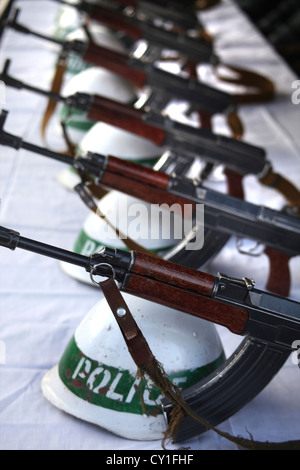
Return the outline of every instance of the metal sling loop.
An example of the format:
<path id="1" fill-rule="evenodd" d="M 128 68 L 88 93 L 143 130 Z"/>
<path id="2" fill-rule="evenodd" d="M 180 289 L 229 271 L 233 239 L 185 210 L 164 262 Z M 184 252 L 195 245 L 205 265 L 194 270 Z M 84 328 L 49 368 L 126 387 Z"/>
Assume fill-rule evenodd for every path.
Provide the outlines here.
<path id="1" fill-rule="evenodd" d="M 105 266 L 111 269 L 112 273 L 112 279 L 115 280 L 116 276 L 115 270 L 114 270 L 113 266 L 108 263 L 99 263 L 95 265 L 94 265 L 91 270 L 90 273 L 90 278 L 93 284 L 97 287 L 99 287 L 99 283 L 97 283 L 94 279 L 94 272 L 96 268 L 101 266 Z M 108 277 L 109 279 L 109 276 Z"/>

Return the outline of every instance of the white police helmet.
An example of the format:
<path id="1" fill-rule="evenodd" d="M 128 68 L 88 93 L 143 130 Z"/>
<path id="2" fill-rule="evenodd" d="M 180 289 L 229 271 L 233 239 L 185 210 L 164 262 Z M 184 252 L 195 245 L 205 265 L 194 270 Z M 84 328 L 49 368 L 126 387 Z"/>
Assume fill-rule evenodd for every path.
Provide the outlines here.
<path id="1" fill-rule="evenodd" d="M 42 390 L 44 395 L 53 405 L 67 413 L 87 422 L 95 424 L 123 438 L 142 441 L 161 439 L 166 429 L 166 424 L 160 407 L 161 391 L 150 383 L 145 387 L 136 376 L 137 368 L 127 349 L 121 332 L 105 299 L 95 305 L 79 325 L 64 352 L 58 364 L 46 373 L 42 381 Z M 212 372 L 224 361 L 224 351 L 217 332 L 213 324 L 157 304 L 125 294 L 123 294 L 126 302 L 157 360 L 162 364 L 171 381 L 183 389 L 195 384 Z"/>

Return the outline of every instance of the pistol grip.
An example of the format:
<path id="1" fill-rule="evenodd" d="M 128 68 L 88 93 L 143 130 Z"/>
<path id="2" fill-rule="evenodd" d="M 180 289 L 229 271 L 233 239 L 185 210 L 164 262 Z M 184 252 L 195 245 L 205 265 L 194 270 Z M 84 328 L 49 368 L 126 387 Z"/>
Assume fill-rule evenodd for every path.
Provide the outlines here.
<path id="1" fill-rule="evenodd" d="M 201 128 L 206 130 L 212 132 L 212 115 L 200 109 L 199 111 L 198 109 L 198 115 L 200 120 L 201 126 Z"/>
<path id="2" fill-rule="evenodd" d="M 224 169 L 224 174 L 225 174 L 227 178 L 228 194 L 233 197 L 235 197 L 243 200 L 244 198 L 244 192 L 242 182 L 243 176 L 229 169 Z"/>
<path id="3" fill-rule="evenodd" d="M 291 279 L 289 265 L 290 256 L 289 256 L 268 247 L 264 250 L 269 259 L 270 267 L 269 278 L 266 287 L 267 290 L 283 297 L 287 297 L 289 295 L 291 283 Z"/>

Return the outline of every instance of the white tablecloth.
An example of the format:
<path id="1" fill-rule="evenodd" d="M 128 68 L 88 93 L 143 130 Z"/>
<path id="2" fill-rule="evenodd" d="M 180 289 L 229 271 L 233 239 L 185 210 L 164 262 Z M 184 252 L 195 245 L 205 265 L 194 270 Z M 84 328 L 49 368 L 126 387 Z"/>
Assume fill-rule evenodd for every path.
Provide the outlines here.
<path id="1" fill-rule="evenodd" d="M 0 449 L 5 450 L 56 449 L 161 450 L 161 441 L 140 442 L 122 439 L 96 426 L 78 420 L 54 408 L 42 395 L 40 385 L 42 377 L 59 360 L 67 342 L 86 313 L 102 296 L 100 290 L 79 283 L 64 274 L 55 260 L 20 250 L 12 252 L 2 247 L 0 258 L 1 301 L 0 336 L 2 351 L 0 370 Z M 291 100 L 293 82 L 297 78 L 238 8 L 228 0 L 223 0 L 222 5 L 200 16 L 214 38 L 217 53 L 225 61 L 264 73 L 275 81 L 277 92 L 276 101 L 267 104 L 240 107 L 240 113 L 246 129 L 244 140 L 265 148 L 275 169 L 285 175 L 299 187 L 300 183 L 300 105 L 294 105 Z M 57 183 L 57 175 L 62 169 L 61 164 L 21 150 L 17 151 L 1 147 L 1 192 L 0 220 L 2 225 L 18 231 L 24 236 L 70 250 L 81 226 L 89 211 L 73 193 L 66 190 Z M 300 382 L 299 369 L 290 358 L 263 392 L 218 428 L 230 433 L 249 437 L 247 430 L 258 440 L 280 441 L 300 438 Z M 34 38 L 7 30 L 1 42 L 1 66 L 6 58 L 12 58 L 11 74 L 29 83 L 49 89 L 56 52 L 54 48 Z M 30 93 L 7 88 L 5 106 L 9 113 L 5 129 L 30 142 L 41 144 L 40 131 L 41 116 L 45 106 L 45 98 Z M 225 272 L 233 276 L 254 276 L 258 288 L 264 288 L 268 267 L 265 257 L 255 258 L 238 254 L 232 239 L 210 266 L 211 273 Z M 58 8 L 54 1 L 20 1 L 22 23 L 50 35 Z M 184 443 L 190 450 L 207 449 L 237 449 L 235 445 L 209 431 Z M 276 208 L 282 205 L 282 199 L 271 190 L 261 190 L 253 177 L 246 177 L 246 198 Z M 291 260 L 292 280 L 291 298 L 300 301 L 299 257 Z M 241 340 L 220 327 L 219 332 L 228 355 Z M 169 444 L 167 448 L 175 450 L 183 444 Z M 53 135 L 52 144 L 60 143 L 58 136 Z"/>

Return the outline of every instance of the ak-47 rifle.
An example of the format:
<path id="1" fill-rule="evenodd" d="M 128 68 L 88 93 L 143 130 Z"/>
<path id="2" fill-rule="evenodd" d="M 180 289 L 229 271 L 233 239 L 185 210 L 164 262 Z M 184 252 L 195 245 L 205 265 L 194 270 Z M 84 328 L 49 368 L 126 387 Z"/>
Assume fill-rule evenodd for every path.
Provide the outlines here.
<path id="1" fill-rule="evenodd" d="M 122 31 L 132 37 L 135 42 L 141 39 L 147 40 L 147 47 L 143 53 L 143 59 L 147 64 L 152 63 L 161 58 L 162 50 L 174 50 L 184 57 L 184 67 L 192 78 L 198 79 L 196 71 L 197 64 L 206 63 L 214 66 L 214 70 L 218 79 L 238 85 L 242 85 L 251 88 L 246 92 L 233 94 L 235 100 L 239 103 L 251 103 L 272 100 L 274 96 L 274 85 L 270 80 L 254 72 L 246 71 L 234 66 L 223 64 L 221 62 L 214 52 L 212 44 L 202 38 L 195 38 L 191 37 L 143 23 L 139 27 L 130 23 L 126 23 L 126 18 L 121 14 L 111 9 L 107 9 L 99 6 L 101 13 L 98 20 L 101 23 L 117 31 Z M 60 57 L 60 61 L 63 61 L 69 52 L 79 53 L 83 59 L 88 50 L 91 53 L 97 53 L 97 47 L 89 37 L 88 45 L 81 41 L 68 41 L 64 42 L 64 49 Z M 17 17 L 20 10 L 16 10 L 14 15 L 6 21 L 6 26 L 22 33 L 33 35 L 40 38 L 50 40 L 45 35 L 33 31 L 17 22 Z M 230 79 L 222 74 L 217 66 L 227 67 L 236 77 L 231 76 Z M 51 39 L 55 43 L 62 45 L 62 41 Z M 87 33 L 89 34 L 88 28 L 86 28 Z"/>
<path id="2" fill-rule="evenodd" d="M 91 37 L 88 42 L 78 40 L 68 41 L 63 41 L 44 36 L 42 38 L 62 46 L 61 56 L 74 52 L 79 55 L 87 63 L 105 68 L 127 80 L 139 88 L 145 90 L 150 90 L 150 95 L 144 105 L 158 112 L 162 112 L 173 99 L 183 100 L 190 104 L 189 112 L 195 110 L 199 111 L 202 127 L 212 128 L 211 119 L 214 114 L 226 114 L 229 126 L 237 139 L 243 135 L 243 127 L 237 112 L 237 105 L 233 96 L 229 94 L 193 79 L 173 74 L 155 66 L 152 59 L 147 53 L 142 54 L 137 50 L 135 54 L 125 54 L 95 44 Z M 35 34 L 27 28 L 17 23 L 18 9 L 9 23 L 11 27 L 21 32 Z"/>
<path id="3" fill-rule="evenodd" d="M 224 64 L 222 62 L 215 52 L 211 38 L 202 30 L 199 34 L 195 36 L 176 31 L 159 28 L 154 25 L 143 22 L 137 17 L 126 17 L 125 15 L 110 8 L 100 7 L 99 10 L 100 15 L 94 20 L 116 31 L 121 31 L 135 41 L 143 40 L 147 42 L 148 47 L 147 54 L 153 60 L 161 59 L 163 50 L 176 51 L 183 63 L 183 67 L 192 77 L 197 78 L 197 66 L 204 63 L 212 65 L 217 77 L 225 82 L 233 83 L 256 89 L 256 92 L 247 92 L 243 94 L 237 94 L 236 99 L 243 103 L 245 102 L 266 101 L 274 98 L 274 86 L 271 80 L 264 77 L 257 73 L 248 71 L 232 66 Z M 239 77 L 228 79 L 219 71 L 219 66 L 226 67 Z"/>
<path id="4" fill-rule="evenodd" d="M 82 180 L 75 188 L 82 199 L 90 209 L 97 213 L 97 206 L 93 199 L 97 194 L 97 187 L 102 186 L 119 191 L 142 200 L 151 204 L 165 205 L 172 210 L 176 205 L 181 208 L 180 214 L 186 215 L 185 208 L 189 206 L 189 217 L 195 214 L 197 204 L 204 205 L 204 228 L 211 231 L 204 236 L 205 240 L 208 234 L 208 250 L 205 243 L 196 251 L 187 249 L 182 243 L 169 253 L 164 257 L 181 264 L 198 268 L 204 265 L 211 256 L 211 245 L 218 253 L 232 235 L 240 239 L 251 239 L 265 247 L 264 253 L 270 258 L 270 272 L 267 288 L 278 295 L 288 296 L 291 282 L 290 278 L 289 263 L 290 258 L 300 254 L 299 238 L 300 234 L 300 218 L 289 214 L 253 204 L 212 190 L 187 178 L 170 175 L 130 162 L 114 157 L 109 157 L 89 152 L 85 155 L 74 157 L 60 154 L 24 141 L 20 138 L 4 131 L 3 126 L 6 116 L 6 112 L 2 112 L 0 119 L 0 144 L 17 149 L 21 148 L 45 156 L 72 166 L 76 169 Z M 185 242 L 197 244 L 197 231 L 203 227 L 197 227 L 198 220 L 193 220 L 193 230 L 187 236 Z M 214 233 L 217 238 L 213 239 Z"/>
<path id="5" fill-rule="evenodd" d="M 148 46 L 147 56 L 150 56 L 152 61 L 157 60 L 162 57 L 162 50 L 174 50 L 184 61 L 183 67 L 192 77 L 197 78 L 197 65 L 204 63 L 214 66 L 215 72 L 218 78 L 226 82 L 234 83 L 245 86 L 255 88 L 257 92 L 251 93 L 237 94 L 236 99 L 243 102 L 267 101 L 274 98 L 274 86 L 271 80 L 264 77 L 257 73 L 244 70 L 228 65 L 222 64 L 222 62 L 215 52 L 213 46 L 212 41 L 208 39 L 206 34 L 200 34 L 195 37 L 172 30 L 169 31 L 144 22 L 136 17 L 127 17 L 123 14 L 110 8 L 100 6 L 98 10 L 96 21 L 116 31 L 121 31 L 135 41 L 143 40 L 147 42 Z M 238 78 L 231 78 L 227 79 L 218 69 L 220 65 L 225 66 L 238 75 Z"/>
<path id="6" fill-rule="evenodd" d="M 179 34 L 173 31 L 169 31 L 151 24 L 144 23 L 137 19 L 129 18 L 115 10 L 98 5 L 95 6 L 97 13 L 93 15 L 93 20 L 105 25 L 115 30 L 127 34 L 133 41 L 146 40 L 149 44 L 152 50 L 152 55 L 158 59 L 161 55 L 162 49 L 174 50 L 193 61 L 198 63 L 207 62 L 214 62 L 214 56 L 211 43 L 210 44 L 202 38 L 195 38 Z M 6 25 L 11 28 L 23 33 L 32 34 L 30 30 L 16 21 L 19 13 L 17 8 L 14 14 L 7 21 Z M 41 34 L 39 38 L 44 38 Z M 38 35 L 38 33 L 33 34 Z"/>
<path id="7" fill-rule="evenodd" d="M 141 0 L 143 1 L 125 0 L 116 0 L 102 2 L 102 5 L 95 5 L 83 0 L 73 5 L 66 1 L 62 0 L 54 0 L 58 3 L 74 7 L 81 13 L 87 14 L 91 20 L 97 20 L 101 15 L 101 6 L 106 6 L 111 8 L 123 14 L 128 17 L 136 18 L 143 22 L 153 24 L 159 21 L 163 25 L 167 24 L 170 30 L 172 26 L 180 32 L 185 32 L 188 30 L 201 30 L 202 26 L 198 17 L 195 11 L 191 6 L 180 4 L 171 0 L 164 2 Z"/>
<path id="8" fill-rule="evenodd" d="M 224 136 L 215 134 L 205 129 L 193 127 L 173 120 L 150 110 L 140 109 L 97 95 L 92 95 L 84 93 L 77 93 L 67 97 L 32 86 L 8 75 L 9 59 L 5 65 L 0 78 L 6 85 L 19 89 L 24 89 L 41 94 L 55 101 L 63 102 L 70 108 L 77 108 L 86 112 L 89 120 L 96 121 L 102 121 L 150 140 L 162 149 L 162 152 L 166 150 L 174 150 L 179 154 L 188 159 L 198 157 L 212 165 L 224 165 L 229 185 L 229 194 L 243 198 L 242 181 L 243 176 L 250 174 L 256 175 L 259 181 L 264 185 L 273 187 L 284 194 L 290 205 L 299 205 L 299 201 L 294 199 L 295 193 L 290 183 L 273 172 L 270 162 L 266 160 L 266 152 L 262 148 Z"/>
<path id="9" fill-rule="evenodd" d="M 182 395 L 189 407 L 202 418 L 215 425 L 225 420 L 241 408 L 263 389 L 280 369 L 290 354 L 300 334 L 300 303 L 279 297 L 254 288 L 254 280 L 248 278 L 236 279 L 220 274 L 216 276 L 195 270 L 139 253 L 106 248 L 88 257 L 74 253 L 21 236 L 18 232 L 0 226 L 0 245 L 13 250 L 19 248 L 79 266 L 89 272 L 94 283 L 97 275 L 109 278 L 100 284 L 106 297 L 109 290 L 118 282 L 120 291 L 163 305 L 226 327 L 233 333 L 245 337 L 238 349 L 218 370 L 199 382 L 196 386 L 184 391 Z M 188 416 L 179 425 L 179 429 L 173 439 L 179 443 L 208 429 Z M 130 328 L 131 334 L 127 342 L 130 353 L 136 353 L 136 358 L 143 366 L 143 347 L 135 351 L 135 346 L 142 338 L 140 330 Z M 130 314 L 125 307 L 122 317 L 118 317 L 118 304 L 112 308 L 121 330 L 128 333 Z M 170 420 L 170 410 L 173 405 L 167 400 L 163 400 L 162 405 L 167 421 Z"/>

